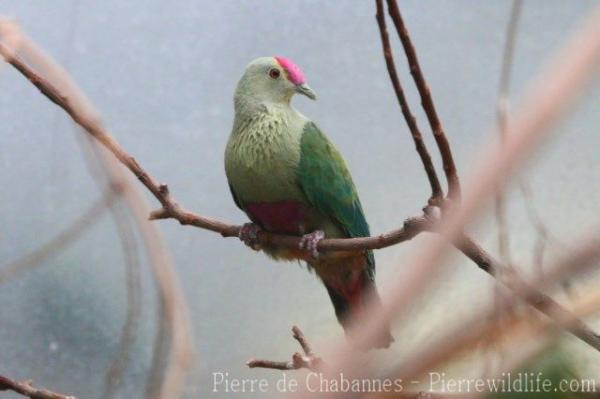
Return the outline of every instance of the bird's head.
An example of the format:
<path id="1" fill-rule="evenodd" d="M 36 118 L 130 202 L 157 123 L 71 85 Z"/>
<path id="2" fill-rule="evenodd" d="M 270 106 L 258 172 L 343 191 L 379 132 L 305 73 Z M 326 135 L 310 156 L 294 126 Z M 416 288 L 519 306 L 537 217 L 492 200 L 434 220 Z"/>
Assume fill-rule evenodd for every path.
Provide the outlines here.
<path id="1" fill-rule="evenodd" d="M 278 56 L 276 57 L 262 57 L 254 60 L 247 66 L 243 76 L 240 80 L 236 93 L 238 95 L 250 96 L 260 101 L 279 102 L 284 102 L 289 103 L 293 95 L 297 93 L 302 94 L 315 101 L 316 97 L 315 93 L 307 84 L 304 75 L 300 68 L 287 58 Z"/>

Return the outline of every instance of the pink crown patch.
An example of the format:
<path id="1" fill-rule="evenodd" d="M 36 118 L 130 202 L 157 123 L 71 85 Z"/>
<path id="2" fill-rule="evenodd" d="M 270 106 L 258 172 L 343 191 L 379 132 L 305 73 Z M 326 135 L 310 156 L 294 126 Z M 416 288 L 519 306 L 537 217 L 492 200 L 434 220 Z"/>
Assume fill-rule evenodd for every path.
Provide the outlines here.
<path id="1" fill-rule="evenodd" d="M 289 59 L 284 57 L 276 56 L 275 59 L 286 72 L 288 80 L 292 82 L 293 84 L 298 85 L 302 84 L 306 82 L 304 75 L 300 68 Z"/>

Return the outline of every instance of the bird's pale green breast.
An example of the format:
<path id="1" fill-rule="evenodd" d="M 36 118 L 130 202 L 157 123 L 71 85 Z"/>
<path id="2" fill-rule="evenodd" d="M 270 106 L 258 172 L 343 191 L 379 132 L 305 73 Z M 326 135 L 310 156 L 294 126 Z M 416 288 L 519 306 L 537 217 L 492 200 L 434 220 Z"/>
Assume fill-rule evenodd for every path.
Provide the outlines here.
<path id="1" fill-rule="evenodd" d="M 284 200 L 293 200 L 304 201 L 304 196 L 297 184 L 295 175 L 300 159 L 300 143 L 303 127 L 307 119 L 290 107 L 281 107 L 276 106 L 265 106 L 260 110 L 247 115 L 236 115 L 236 120 L 225 151 L 225 167 L 228 180 L 239 200 L 246 203 L 255 202 L 272 202 Z"/>

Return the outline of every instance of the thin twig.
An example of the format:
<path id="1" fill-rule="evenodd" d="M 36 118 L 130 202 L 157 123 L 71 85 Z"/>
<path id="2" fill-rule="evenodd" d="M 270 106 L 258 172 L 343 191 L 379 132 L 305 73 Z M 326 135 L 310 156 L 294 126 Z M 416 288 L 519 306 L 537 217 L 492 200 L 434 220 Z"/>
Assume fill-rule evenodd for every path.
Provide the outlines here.
<path id="1" fill-rule="evenodd" d="M 395 0 L 387 0 L 389 15 L 393 21 L 402 44 L 406 55 L 410 70 L 421 98 L 421 103 L 425 112 L 441 155 L 444 170 L 448 184 L 448 197 L 453 200 L 459 201 L 461 196 L 461 191 L 459 179 L 448 140 L 446 136 L 434 105 L 430 90 L 422 72 L 415 49 L 413 45 L 397 4 Z"/>
<path id="2" fill-rule="evenodd" d="M 425 351 L 420 351 L 403 362 L 391 372 L 386 372 L 387 377 L 415 378 L 438 364 L 443 363 L 458 353 L 471 348 L 483 338 L 494 340 L 513 328 L 523 317 L 516 313 L 512 314 L 507 323 L 500 324 L 497 318 L 492 317 L 492 313 L 502 312 L 507 309 L 490 308 L 474 315 L 448 333 Z M 574 241 L 581 243 L 571 253 L 564 258 L 558 260 L 552 265 L 550 274 L 544 279 L 538 276 L 533 282 L 527 282 L 511 275 L 511 292 L 529 303 L 543 300 L 540 296 L 541 290 L 558 284 L 570 275 L 584 272 L 596 264 L 600 256 L 600 237 L 586 235 Z M 561 311 L 555 313 L 551 306 L 547 311 L 551 317 L 549 324 L 544 320 L 545 325 L 560 326 L 567 330 L 576 329 L 580 319 L 570 310 L 567 315 Z M 508 302 L 503 306 L 512 306 Z"/>
<path id="3" fill-rule="evenodd" d="M 240 226 L 232 225 L 187 211 L 177 205 L 171 196 L 166 184 L 160 184 L 138 164 L 136 160 L 126 151 L 98 124 L 79 115 L 71 104 L 68 98 L 45 79 L 37 74 L 17 57 L 12 57 L 7 60 L 33 83 L 45 96 L 62 108 L 81 126 L 102 144 L 141 181 L 162 204 L 163 208 L 152 213 L 150 219 L 174 218 L 184 225 L 191 225 L 220 233 L 225 237 L 235 237 L 239 235 Z M 338 251 L 356 251 L 368 249 L 378 249 L 391 246 L 404 241 L 410 240 L 423 231 L 432 231 L 431 221 L 425 216 L 406 218 L 403 227 L 378 236 L 368 237 L 336 239 L 326 239 L 319 242 L 318 247 L 319 252 Z M 263 231 L 258 234 L 259 243 L 291 248 L 299 248 L 300 237 L 275 234 Z M 482 263 L 477 263 L 480 268 L 489 272 L 490 266 L 486 257 L 481 258 L 482 249 L 477 246 L 466 246 L 461 250 L 472 259 L 479 259 Z M 0 43 L 0 54 L 12 54 L 6 50 Z M 600 348 L 600 342 L 594 344 L 595 348 Z"/>
<path id="4" fill-rule="evenodd" d="M 411 111 L 397 73 L 386 25 L 383 7 L 383 0 L 376 0 L 377 11 L 376 18 L 379 28 L 384 57 L 391 82 L 401 109 L 402 113 L 407 124 L 415 145 L 415 148 L 421 160 L 429 181 L 432 192 L 429 202 L 430 205 L 441 205 L 444 195 L 431 158 L 427 149 L 421 133 L 418 127 L 416 119 Z"/>
<path id="5" fill-rule="evenodd" d="M 522 0 L 514 0 L 511 7 L 510 18 L 507 26 L 506 35 L 502 57 L 502 64 L 499 82 L 498 97 L 496 107 L 496 121 L 501 141 L 505 142 L 509 111 L 509 96 L 511 77 L 511 71 L 513 63 L 513 57 L 516 40 L 518 26 L 522 5 Z M 497 189 L 495 196 L 495 215 L 498 227 L 498 246 L 501 259 L 511 265 L 510 246 L 506 217 L 505 200 L 501 190 Z"/>
<path id="6" fill-rule="evenodd" d="M 525 298 L 527 302 L 541 312 L 552 318 L 556 318 L 556 314 L 563 317 L 570 312 L 548 295 L 530 286 L 515 273 L 511 273 L 508 264 L 503 264 L 493 258 L 475 242 L 469 238 L 464 236 L 455 244 L 464 254 L 477 264 L 484 270 L 492 275 L 497 275 L 499 270 L 503 270 L 510 273 L 510 279 L 497 280 L 504 284 L 515 292 L 532 292 L 534 293 Z M 569 332 L 576 336 L 600 352 L 600 337 L 580 319 L 573 317 L 574 322 L 569 324 Z M 594 256 L 600 255 L 600 238 L 595 241 L 597 247 Z M 587 257 L 592 255 L 586 253 Z"/>
<path id="7" fill-rule="evenodd" d="M 290 370 L 307 369 L 313 371 L 317 371 L 321 369 L 323 365 L 323 362 L 321 358 L 315 355 L 308 341 L 302 332 L 297 326 L 293 326 L 292 330 L 294 339 L 296 339 L 302 348 L 305 355 L 295 352 L 292 356 L 292 360 L 288 361 L 276 361 L 257 359 L 252 359 L 247 362 L 247 366 L 250 368 L 262 368 L 282 370 Z"/>
<path id="8" fill-rule="evenodd" d="M 48 242 L 26 254 L 20 258 L 5 265 L 0 268 L 0 284 L 8 281 L 26 270 L 30 270 L 61 251 L 74 241 L 80 238 L 84 232 L 92 228 L 95 224 L 106 211 L 108 206 L 112 204 L 120 194 L 121 191 L 107 190 L 103 196 L 92 203 L 93 204 L 70 224 L 53 237 Z"/>
<path id="9" fill-rule="evenodd" d="M 189 322 L 187 316 L 187 307 L 166 249 L 156 227 L 146 221 L 149 212 L 144 199 L 124 175 L 121 167 L 107 150 L 101 149 L 103 165 L 113 180 L 123 184 L 124 197 L 132 211 L 152 267 L 153 276 L 158 288 L 159 310 L 157 321 L 159 325 L 156 343 L 153 354 L 152 366 L 147 385 L 147 396 L 153 398 L 174 398 L 178 396 L 183 386 L 184 376 L 191 362 L 192 347 L 189 332 Z M 60 81 L 70 94 L 71 98 L 46 79 L 34 72 L 29 66 L 19 59 L 15 52 L 0 43 L 0 54 L 35 85 L 43 93 L 53 102 L 65 110 L 76 123 L 113 153 L 115 149 L 119 149 L 111 135 L 105 130 L 93 111 L 75 85 L 61 69 L 39 51 L 32 43 L 28 43 L 29 56 L 36 59 L 48 73 L 53 73 L 54 81 Z M 123 164 L 125 154 L 121 153 L 116 158 Z M 137 176 L 142 180 L 147 180 L 149 176 Z M 128 165 L 137 163 L 131 158 Z"/>
<path id="10" fill-rule="evenodd" d="M 12 391 L 24 396 L 28 397 L 31 399 L 77 399 L 73 396 L 69 396 L 43 389 L 33 387 L 32 382 L 30 381 L 17 381 L 0 375 L 0 391 Z"/>
<path id="11" fill-rule="evenodd" d="M 499 81 L 498 96 L 496 104 L 496 123 L 501 143 L 505 143 L 509 112 L 509 95 L 514 52 L 522 3 L 522 0 L 513 0 L 507 25 L 504 46 L 502 56 L 502 63 Z M 506 196 L 498 186 L 494 196 L 494 214 L 497 226 L 497 238 L 499 257 L 508 267 L 502 274 L 512 271 L 512 260 L 510 248 L 509 228 L 506 215 Z M 510 297 L 502 295 L 500 284 L 494 284 L 494 305 L 506 310 L 504 312 L 495 312 L 493 317 L 498 317 L 499 324 L 507 318 L 507 314 L 515 310 L 514 306 L 506 306 L 506 302 L 511 303 Z M 505 353 L 499 345 L 496 352 L 504 358 Z M 497 344 L 497 341 L 486 340 L 485 343 Z M 502 280 L 506 276 L 499 275 L 497 280 Z"/>
<path id="12" fill-rule="evenodd" d="M 133 211 L 128 205 L 128 201 L 122 203 L 110 204 L 109 209 L 111 217 L 121 244 L 121 248 L 125 263 L 125 285 L 127 301 L 127 309 L 124 323 L 121 330 L 117 352 L 105 373 L 103 399 L 110 399 L 114 397 L 120 384 L 131 354 L 131 347 L 135 340 L 142 308 L 141 293 L 141 271 L 139 253 L 133 222 L 129 217 L 128 212 L 133 215 Z M 94 181 L 100 186 L 106 184 L 112 187 L 117 186 L 103 166 L 99 148 L 94 140 L 89 135 L 83 134 L 77 126 L 76 137 L 85 156 L 86 163 Z"/>
<path id="13" fill-rule="evenodd" d="M 119 341 L 118 350 L 115 356 L 107 370 L 105 376 L 103 399 L 110 399 L 114 397 L 117 389 L 122 381 L 123 376 L 131 355 L 131 348 L 134 342 L 138 328 L 142 309 L 141 292 L 141 283 L 140 262 L 135 235 L 129 222 L 125 211 L 117 205 L 111 208 L 112 218 L 118 233 L 121 244 L 125 262 L 127 309 L 124 323 L 122 327 Z"/>
<path id="14" fill-rule="evenodd" d="M 164 207 L 150 214 L 150 220 L 173 218 L 177 220 L 183 225 L 189 225 L 219 233 L 225 237 L 238 237 L 241 226 L 231 224 L 190 212 L 180 207 L 172 197 L 166 184 L 161 184 L 141 167 L 138 162 L 95 122 L 87 119 L 78 113 L 69 99 L 48 81 L 34 71 L 16 56 L 12 56 L 6 47 L 0 43 L 0 54 L 32 83 L 39 89 L 41 93 L 54 103 L 66 111 L 72 119 L 95 138 L 135 175 Z M 411 218 L 404 222 L 404 227 L 376 236 L 368 237 L 337 239 L 326 239 L 319 242 L 318 247 L 319 252 L 338 251 L 361 251 L 367 249 L 378 249 L 390 246 L 407 240 L 419 233 L 422 226 L 427 221 L 422 218 Z M 300 237 L 276 234 L 263 231 L 258 234 L 258 243 L 288 248 L 298 248 L 300 243 Z"/>
<path id="15" fill-rule="evenodd" d="M 119 340 L 118 350 L 105 373 L 103 399 L 112 399 L 123 379 L 123 375 L 130 359 L 131 351 L 137 332 L 141 310 L 141 269 L 137 241 L 135 235 L 135 227 L 126 212 L 128 203 L 124 201 L 119 203 L 112 203 L 108 205 L 110 215 L 118 235 L 125 264 L 125 286 L 127 302 L 127 309 Z M 102 187 L 110 178 L 99 161 L 96 145 L 88 135 L 81 135 L 79 128 L 75 128 L 76 138 L 85 155 L 85 160 L 97 186 Z M 67 38 L 66 53 L 63 57 L 63 64 L 67 69 L 72 64 L 73 42 L 76 35 L 79 20 L 78 16 L 81 6 L 81 2 L 75 2 L 71 8 Z M 56 133 L 59 122 L 63 116 L 60 112 L 55 112 L 53 120 L 52 133 Z"/>
<path id="16" fill-rule="evenodd" d="M 600 8 L 595 8 L 591 14 L 563 44 L 526 94 L 522 104 L 508 128 L 507 140 L 504 146 L 491 145 L 480 152 L 479 161 L 473 167 L 474 172 L 460 206 L 450 208 L 439 231 L 445 239 L 430 240 L 424 245 L 420 245 L 402 265 L 412 273 L 400 273 L 388 283 L 389 288 L 381 294 L 386 299 L 381 310 L 371 306 L 366 309 L 359 329 L 354 333 L 355 341 L 367 343 L 380 334 L 386 323 L 404 313 L 438 273 L 441 262 L 448 250 L 448 240 L 452 242 L 463 235 L 465 225 L 475 218 L 492 195 L 496 186 L 507 181 L 525 161 L 528 155 L 541 144 L 541 140 L 549 136 L 550 128 L 579 97 L 584 86 L 597 72 L 597 66 L 600 59 Z M 369 364 L 357 365 L 358 355 L 348 352 L 345 345 L 339 345 L 332 356 L 333 360 L 324 373 L 336 373 L 348 369 L 360 374 L 366 373 Z"/>

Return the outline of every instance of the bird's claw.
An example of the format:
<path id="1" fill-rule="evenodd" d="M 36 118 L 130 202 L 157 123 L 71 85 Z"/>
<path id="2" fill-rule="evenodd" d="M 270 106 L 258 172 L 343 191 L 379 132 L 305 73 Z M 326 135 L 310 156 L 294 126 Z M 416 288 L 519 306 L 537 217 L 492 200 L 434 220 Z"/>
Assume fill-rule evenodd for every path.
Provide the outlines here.
<path id="1" fill-rule="evenodd" d="M 260 226 L 254 223 L 245 223 L 241 228 L 238 236 L 240 240 L 244 242 L 244 244 L 251 248 L 255 250 L 260 250 L 260 245 L 258 242 L 258 233 L 262 230 Z"/>
<path id="2" fill-rule="evenodd" d="M 300 240 L 299 247 L 301 250 L 305 250 L 309 252 L 314 259 L 316 259 L 319 257 L 319 253 L 317 249 L 318 243 L 325 238 L 325 233 L 321 230 L 317 230 L 310 233 L 302 236 Z"/>

